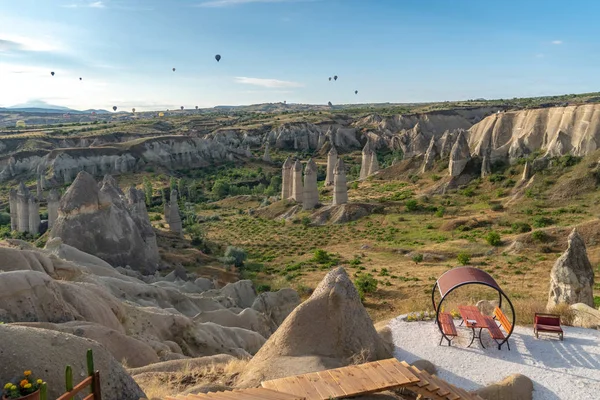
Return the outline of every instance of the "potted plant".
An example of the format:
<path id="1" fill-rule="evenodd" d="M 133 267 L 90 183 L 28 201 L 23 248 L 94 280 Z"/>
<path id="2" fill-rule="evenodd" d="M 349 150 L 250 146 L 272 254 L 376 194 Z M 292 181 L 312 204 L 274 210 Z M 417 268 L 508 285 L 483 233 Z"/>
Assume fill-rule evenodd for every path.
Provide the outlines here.
<path id="1" fill-rule="evenodd" d="M 32 372 L 28 370 L 24 372 L 22 377 L 18 378 L 18 381 L 13 382 L 9 382 L 4 385 L 4 390 L 2 400 L 12 400 L 16 399 L 21 400 L 40 400 L 40 388 L 44 383 L 42 379 L 36 379 L 32 377 Z"/>

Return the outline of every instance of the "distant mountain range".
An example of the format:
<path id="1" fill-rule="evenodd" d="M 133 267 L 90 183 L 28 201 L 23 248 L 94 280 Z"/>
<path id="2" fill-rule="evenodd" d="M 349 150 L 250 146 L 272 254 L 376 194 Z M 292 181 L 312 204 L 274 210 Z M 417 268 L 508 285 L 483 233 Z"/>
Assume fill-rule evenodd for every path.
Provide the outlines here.
<path id="1" fill-rule="evenodd" d="M 109 111 L 100 109 L 91 109 L 82 111 L 71 109 L 67 107 L 49 104 L 49 103 L 39 100 L 33 100 L 25 103 L 3 108 L 0 107 L 0 111 L 1 110 L 37 113 L 61 113 L 84 114 L 88 114 L 94 112 L 100 114 L 109 113 Z"/>

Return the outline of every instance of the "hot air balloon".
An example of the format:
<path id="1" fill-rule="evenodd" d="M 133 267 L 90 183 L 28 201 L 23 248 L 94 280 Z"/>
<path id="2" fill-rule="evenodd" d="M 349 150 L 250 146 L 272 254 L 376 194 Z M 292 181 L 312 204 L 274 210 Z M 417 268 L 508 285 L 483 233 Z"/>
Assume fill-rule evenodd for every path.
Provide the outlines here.
<path id="1" fill-rule="evenodd" d="M 51 72 L 51 76 L 54 76 L 55 74 L 55 72 Z"/>
<path id="2" fill-rule="evenodd" d="M 330 76 L 329 78 L 328 78 L 330 82 L 332 79 Z"/>
<path id="3" fill-rule="evenodd" d="M 135 113 L 136 109 L 134 108 L 132 108 L 132 113 Z"/>
<path id="4" fill-rule="evenodd" d="M 216 56 L 215 54 L 215 58 L 217 62 L 219 62 L 221 58 L 221 55 L 217 54 Z"/>
<path id="5" fill-rule="evenodd" d="M 333 106 L 331 102 L 328 102 L 328 106 L 331 107 Z"/>
<path id="6" fill-rule="evenodd" d="M 338 77 L 336 74 L 334 77 L 335 82 L 336 80 L 337 82 Z"/>
<path id="7" fill-rule="evenodd" d="M 355 90 L 355 94 L 358 94 L 358 90 Z"/>
<path id="8" fill-rule="evenodd" d="M 79 80 L 82 81 L 82 78 L 80 76 Z"/>
<path id="9" fill-rule="evenodd" d="M 115 111 L 117 110 L 117 106 L 114 106 L 112 107 L 114 112 Z"/>
<path id="10" fill-rule="evenodd" d="M 157 115 L 160 117 L 164 117 L 164 113 L 162 112 L 161 112 Z"/>
<path id="11" fill-rule="evenodd" d="M 184 110 L 184 106 L 182 106 L 180 107 L 182 111 Z"/>
<path id="12" fill-rule="evenodd" d="M 175 72 L 176 70 L 175 66 L 174 68 L 173 66 L 172 71 Z"/>
<path id="13" fill-rule="evenodd" d="M 197 106 L 195 106 L 195 108 L 197 111 L 199 107 Z"/>

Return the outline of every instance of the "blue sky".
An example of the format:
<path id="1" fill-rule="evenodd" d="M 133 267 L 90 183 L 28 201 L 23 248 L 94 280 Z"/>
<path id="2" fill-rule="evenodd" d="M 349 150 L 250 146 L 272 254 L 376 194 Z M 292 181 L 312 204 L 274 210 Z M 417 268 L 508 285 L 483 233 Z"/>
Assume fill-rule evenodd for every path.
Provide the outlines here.
<path id="1" fill-rule="evenodd" d="M 395 0 L 0 0 L 0 107 L 36 99 L 79 109 L 113 107 L 143 110 L 201 106 L 230 105 L 284 101 L 306 103 L 420 102 L 476 98 L 501 98 L 583 92 L 600 90 L 600 1 L 563 1 Z M 338 82 L 328 82 L 328 76 L 339 75 Z M 218 52 L 223 58 L 219 64 L 213 58 Z"/>

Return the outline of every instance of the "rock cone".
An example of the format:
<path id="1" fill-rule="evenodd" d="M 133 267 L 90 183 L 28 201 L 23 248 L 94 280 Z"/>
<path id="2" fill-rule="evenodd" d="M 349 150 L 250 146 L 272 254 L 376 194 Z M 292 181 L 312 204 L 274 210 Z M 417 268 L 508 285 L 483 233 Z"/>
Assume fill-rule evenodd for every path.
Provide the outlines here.
<path id="1" fill-rule="evenodd" d="M 310 298 L 294 310 L 249 363 L 239 382 L 240 387 L 258 386 L 262 380 L 274 379 L 292 375 L 349 365 L 352 357 L 358 354 L 364 355 L 367 361 L 371 361 L 391 357 L 385 344 L 375 329 L 369 316 L 362 304 L 358 293 L 354 285 L 343 268 L 340 267 L 329 272 L 315 290 Z"/>
<path id="2" fill-rule="evenodd" d="M 556 261 L 551 271 L 550 282 L 550 288 L 547 308 L 550 309 L 558 304 L 563 303 L 569 304 L 582 303 L 592 307 L 594 306 L 593 292 L 594 278 L 594 272 L 587 255 L 585 243 L 575 228 L 568 237 L 568 248 Z"/>

